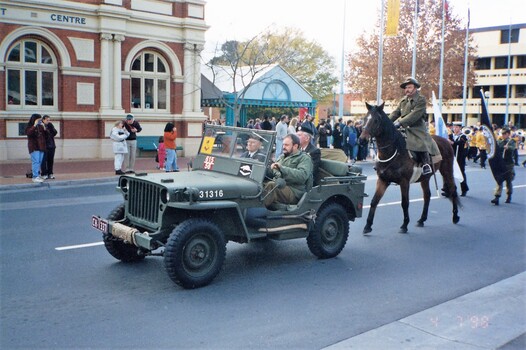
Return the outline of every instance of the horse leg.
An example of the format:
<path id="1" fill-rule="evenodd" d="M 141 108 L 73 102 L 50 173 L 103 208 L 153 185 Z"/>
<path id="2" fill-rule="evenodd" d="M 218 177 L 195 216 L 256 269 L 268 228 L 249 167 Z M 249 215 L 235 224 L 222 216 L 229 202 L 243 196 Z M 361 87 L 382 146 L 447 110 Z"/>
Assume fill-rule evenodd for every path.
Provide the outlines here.
<path id="1" fill-rule="evenodd" d="M 404 219 L 403 224 L 400 228 L 399 233 L 407 233 L 407 227 L 410 221 L 408 207 L 409 209 L 409 183 L 408 181 L 404 181 L 399 184 L 400 185 L 401 195 L 401 204 L 403 211 Z"/>
<path id="2" fill-rule="evenodd" d="M 426 178 L 421 181 L 421 186 L 423 193 L 424 201 L 423 210 L 420 218 L 417 222 L 417 227 L 423 227 L 424 223 L 427 219 L 428 215 L 429 203 L 430 203 L 431 193 L 429 183 L 429 178 Z"/>
<path id="3" fill-rule="evenodd" d="M 453 173 L 453 166 L 452 161 L 456 160 L 452 159 L 450 164 L 444 161 L 442 163 L 440 167 L 440 172 L 443 178 L 444 185 L 446 184 L 448 191 L 448 197 L 452 203 L 453 211 L 452 209 L 453 214 L 452 221 L 455 225 L 459 222 L 460 218 L 458 214 L 458 209 L 460 205 L 460 201 L 457 193 L 457 189 Z"/>
<path id="4" fill-rule="evenodd" d="M 363 230 L 363 234 L 366 235 L 372 231 L 372 226 L 374 219 L 375 213 L 377 206 L 384 194 L 389 184 L 385 182 L 380 179 L 378 179 L 376 184 L 376 188 L 375 193 L 372 199 L 370 208 L 367 219 L 366 225 Z"/>

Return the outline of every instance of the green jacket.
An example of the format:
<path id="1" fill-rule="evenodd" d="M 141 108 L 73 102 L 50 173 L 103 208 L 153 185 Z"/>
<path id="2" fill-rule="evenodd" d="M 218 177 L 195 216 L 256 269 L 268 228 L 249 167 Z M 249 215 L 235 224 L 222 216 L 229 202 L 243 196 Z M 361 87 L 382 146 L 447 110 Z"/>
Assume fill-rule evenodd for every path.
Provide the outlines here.
<path id="1" fill-rule="evenodd" d="M 398 121 L 405 129 L 407 137 L 406 141 L 407 149 L 418 152 L 424 152 L 426 151 L 433 155 L 439 154 L 439 150 L 428 132 L 426 124 L 426 98 L 417 92 L 413 97 L 412 103 L 406 95 L 400 102 L 398 106 L 388 117 L 394 122 L 398 120 Z"/>
<path id="2" fill-rule="evenodd" d="M 279 177 L 283 178 L 291 189 L 298 200 L 312 186 L 313 178 L 312 179 L 313 169 L 312 161 L 309 155 L 298 150 L 297 152 L 286 157 L 282 154 L 277 161 L 280 165 L 280 171 L 272 169 L 272 174 L 274 178 Z"/>
<path id="3" fill-rule="evenodd" d="M 498 140 L 497 143 L 498 147 L 497 150 L 503 152 L 502 156 L 506 165 L 512 168 L 514 167 L 514 163 L 513 154 L 516 147 L 516 141 L 511 138 L 510 138 L 506 140 Z M 503 149 L 505 145 L 507 145 L 507 149 Z"/>

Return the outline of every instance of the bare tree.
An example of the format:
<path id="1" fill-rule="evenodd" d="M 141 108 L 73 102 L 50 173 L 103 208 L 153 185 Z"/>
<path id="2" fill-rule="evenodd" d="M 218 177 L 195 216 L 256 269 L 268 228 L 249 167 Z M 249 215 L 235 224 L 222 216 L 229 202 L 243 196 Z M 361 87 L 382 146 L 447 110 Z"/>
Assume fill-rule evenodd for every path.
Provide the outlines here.
<path id="1" fill-rule="evenodd" d="M 232 92 L 230 101 L 223 99 L 223 103 L 234 110 L 235 122 L 239 121 L 239 117 L 245 95 L 249 87 L 255 83 L 263 82 L 260 76 L 278 63 L 287 73 L 291 75 L 301 84 L 317 99 L 321 98 L 331 93 L 332 88 L 338 80 L 334 75 L 335 65 L 332 58 L 318 43 L 307 41 L 300 30 L 289 28 L 285 28 L 279 31 L 267 30 L 244 42 L 228 41 L 221 45 L 212 59 L 206 63 L 211 83 L 218 85 L 223 80 L 228 80 L 231 84 L 226 92 Z M 272 80 L 272 76 L 268 76 L 267 81 Z"/>
<path id="2" fill-rule="evenodd" d="M 422 93 L 426 96 L 431 96 L 432 91 L 438 92 L 440 69 L 442 14 L 442 2 L 435 0 L 420 0 L 418 16 L 418 28 L 416 70 L 416 77 L 422 85 Z M 382 88 L 382 100 L 395 100 L 400 98 L 400 91 L 399 84 L 406 77 L 411 75 L 413 46 L 414 8 L 415 0 L 401 0 L 401 4 L 398 36 L 385 38 L 384 45 Z M 379 24 L 372 34 L 362 34 L 357 41 L 358 51 L 347 56 L 349 68 L 346 82 L 351 91 L 361 93 L 365 100 L 376 100 L 376 85 L 378 74 Z M 464 65 L 465 31 L 460 19 L 453 16 L 450 5 L 446 10 L 444 45 L 443 99 L 459 98 L 462 96 Z M 468 74 L 467 86 L 473 86 L 475 82 L 475 76 L 472 68 Z M 469 60 L 473 63 L 475 49 L 470 38 L 469 45 Z"/>

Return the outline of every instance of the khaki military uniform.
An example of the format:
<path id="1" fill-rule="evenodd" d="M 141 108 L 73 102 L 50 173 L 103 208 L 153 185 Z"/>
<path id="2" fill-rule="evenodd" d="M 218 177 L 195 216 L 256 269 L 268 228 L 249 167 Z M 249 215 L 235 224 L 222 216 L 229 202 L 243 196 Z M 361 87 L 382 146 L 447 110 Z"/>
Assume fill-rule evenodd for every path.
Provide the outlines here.
<path id="1" fill-rule="evenodd" d="M 298 150 L 297 152 L 287 156 L 281 155 L 276 162 L 280 165 L 279 170 L 273 169 L 268 171 L 268 176 L 274 178 L 281 178 L 285 180 L 286 186 L 278 189 L 276 181 L 270 181 L 265 185 L 264 196 L 264 203 L 266 207 L 270 207 L 273 203 L 292 204 L 296 204 L 306 191 L 312 187 L 313 179 L 313 164 L 310 156 Z"/>
<path id="2" fill-rule="evenodd" d="M 406 142 L 407 149 L 416 152 L 427 152 L 432 155 L 436 155 L 440 154 L 438 147 L 429 134 L 426 127 L 426 99 L 417 92 L 412 98 L 405 97 L 400 101 L 398 107 L 388 116 L 393 122 L 398 121 L 405 129 L 407 137 Z"/>

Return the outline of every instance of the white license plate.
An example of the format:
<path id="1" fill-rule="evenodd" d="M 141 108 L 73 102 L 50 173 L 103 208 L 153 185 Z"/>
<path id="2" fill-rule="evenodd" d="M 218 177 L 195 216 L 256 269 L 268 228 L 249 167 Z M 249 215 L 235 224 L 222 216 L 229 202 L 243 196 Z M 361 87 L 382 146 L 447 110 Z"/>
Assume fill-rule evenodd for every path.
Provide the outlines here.
<path id="1" fill-rule="evenodd" d="M 100 231 L 105 234 L 108 233 L 108 221 L 97 216 L 93 215 L 92 218 L 92 227 Z"/>

